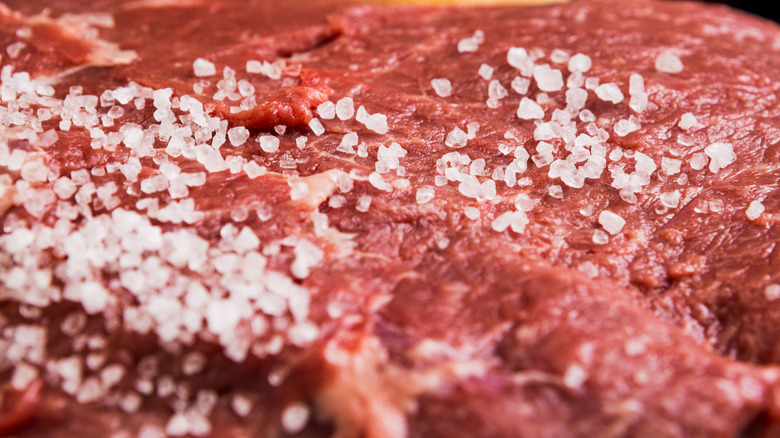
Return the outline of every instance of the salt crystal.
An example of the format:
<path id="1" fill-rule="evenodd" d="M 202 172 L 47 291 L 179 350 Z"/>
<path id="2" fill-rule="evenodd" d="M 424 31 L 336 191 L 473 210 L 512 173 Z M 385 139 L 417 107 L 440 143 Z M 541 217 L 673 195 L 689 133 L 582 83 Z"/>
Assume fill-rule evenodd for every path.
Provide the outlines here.
<path id="1" fill-rule="evenodd" d="M 431 80 L 431 85 L 434 91 L 438 96 L 443 97 L 447 97 L 451 96 L 452 92 L 452 86 L 450 80 L 443 78 L 436 78 Z"/>
<path id="2" fill-rule="evenodd" d="M 602 100 L 610 102 L 614 104 L 620 103 L 624 99 L 624 95 L 616 84 L 612 83 L 606 83 L 598 86 L 595 90 L 597 96 Z"/>
<path id="3" fill-rule="evenodd" d="M 660 202 L 661 200 L 662 205 L 668 208 L 676 208 L 679 206 L 679 202 L 681 197 L 681 194 L 679 190 L 675 190 L 671 192 L 661 193 L 659 196 Z"/>
<path id="4" fill-rule="evenodd" d="M 635 116 L 632 116 L 628 119 L 622 119 L 617 122 L 614 126 L 614 131 L 616 135 L 620 137 L 624 137 L 629 134 L 638 130 L 642 127 L 641 126 Z"/>
<path id="5" fill-rule="evenodd" d="M 308 138 L 304 136 L 300 136 L 296 138 L 296 147 L 301 150 L 304 149 L 308 140 Z"/>
<path id="6" fill-rule="evenodd" d="M 240 417 L 244 418 L 248 416 L 251 412 L 253 408 L 253 404 L 252 400 L 243 395 L 237 394 L 231 398 L 231 407 L 234 413 Z"/>
<path id="7" fill-rule="evenodd" d="M 585 89 L 575 87 L 567 89 L 566 93 L 566 97 L 567 109 L 570 109 L 575 114 L 585 107 L 586 101 L 587 101 L 588 93 Z"/>
<path id="8" fill-rule="evenodd" d="M 586 123 L 595 121 L 596 120 L 595 116 L 591 111 L 587 109 L 584 109 L 579 112 L 579 117 L 582 122 L 586 122 Z"/>
<path id="9" fill-rule="evenodd" d="M 260 61 L 254 60 L 250 60 L 246 62 L 245 67 L 246 72 L 251 74 L 255 74 L 262 73 L 263 71 L 262 65 Z"/>
<path id="10" fill-rule="evenodd" d="M 494 68 L 489 65 L 483 63 L 483 64 L 480 65 L 478 72 L 479 76 L 486 80 L 490 80 L 492 77 L 494 70 Z"/>
<path id="11" fill-rule="evenodd" d="M 698 123 L 696 117 L 692 113 L 688 112 L 681 116 L 681 118 L 678 124 L 679 127 L 684 130 L 688 130 L 694 126 Z"/>
<path id="12" fill-rule="evenodd" d="M 552 197 L 558 199 L 562 199 L 564 195 L 563 194 L 563 190 L 561 186 L 559 185 L 551 185 L 548 189 L 548 194 Z"/>
<path id="13" fill-rule="evenodd" d="M 230 142 L 233 146 L 239 146 L 245 143 L 249 137 L 250 134 L 248 129 L 242 126 L 238 126 L 232 128 L 227 131 L 227 135 Z"/>
<path id="14" fill-rule="evenodd" d="M 497 232 L 502 232 L 509 228 L 510 224 L 511 224 L 512 216 L 514 212 L 510 211 L 506 211 L 494 219 L 494 220 L 491 224 L 492 229 Z"/>
<path id="15" fill-rule="evenodd" d="M 346 97 L 339 100 L 335 105 L 336 115 L 340 120 L 345 121 L 350 119 L 355 115 L 354 102 L 351 97 Z"/>
<path id="16" fill-rule="evenodd" d="M 123 365 L 117 364 L 112 364 L 102 369 L 100 373 L 100 377 L 101 383 L 104 388 L 111 388 L 118 384 L 121 381 L 125 374 L 125 369 Z"/>
<path id="17" fill-rule="evenodd" d="M 507 51 L 507 62 L 513 67 L 519 70 L 522 75 L 529 77 L 533 74 L 534 63 L 524 48 L 512 47 Z"/>
<path id="18" fill-rule="evenodd" d="M 682 62 L 678 56 L 672 53 L 668 52 L 664 52 L 657 57 L 655 61 L 655 67 L 657 71 L 668 73 L 677 73 L 682 72 L 684 67 Z"/>
<path id="19" fill-rule="evenodd" d="M 695 170 L 700 170 L 706 167 L 708 159 L 706 154 L 701 152 L 696 152 L 698 153 L 693 154 L 690 161 L 690 166 Z"/>
<path id="20" fill-rule="evenodd" d="M 461 148 L 467 145 L 468 138 L 468 134 L 460 128 L 456 127 L 451 131 L 449 132 L 445 140 L 445 145 L 451 148 Z"/>
<path id="21" fill-rule="evenodd" d="M 551 61 L 555 63 L 564 63 L 568 61 L 570 57 L 569 53 L 561 49 L 554 49 L 551 54 L 550 57 Z"/>
<path id="22" fill-rule="evenodd" d="M 13 389 L 20 392 L 25 390 L 38 378 L 39 374 L 38 369 L 31 365 L 24 363 L 19 363 L 14 367 L 14 371 L 10 379 L 10 384 Z"/>
<path id="23" fill-rule="evenodd" d="M 358 145 L 359 141 L 358 134 L 355 132 L 349 132 L 343 136 L 341 141 L 339 145 L 336 150 L 342 152 L 354 154 L 355 152 L 354 147 Z"/>
<path id="24" fill-rule="evenodd" d="M 598 230 L 594 230 L 592 238 L 593 243 L 600 245 L 608 244 L 609 240 L 609 236 L 605 231 L 596 229 Z"/>
<path id="25" fill-rule="evenodd" d="M 317 106 L 317 111 L 320 117 L 321 118 L 327 120 L 334 119 L 336 116 L 336 108 L 334 103 L 330 101 L 326 101 Z"/>
<path id="26" fill-rule="evenodd" d="M 479 46 L 484 40 L 484 33 L 480 30 L 478 30 L 470 37 L 465 38 L 459 41 L 457 45 L 457 49 L 459 53 L 466 53 L 475 52 L 478 50 Z"/>
<path id="27" fill-rule="evenodd" d="M 270 135 L 261 135 L 258 139 L 258 141 L 262 150 L 267 153 L 273 153 L 278 150 L 280 145 L 280 141 L 278 137 Z"/>
<path id="28" fill-rule="evenodd" d="M 764 293 L 766 299 L 770 301 L 774 301 L 780 299 L 780 284 L 770 284 L 765 288 Z"/>
<path id="29" fill-rule="evenodd" d="M 313 133 L 318 136 L 322 135 L 325 131 L 324 127 L 319 119 L 315 118 L 311 118 L 313 119 L 308 124 Z"/>
<path id="30" fill-rule="evenodd" d="M 281 421 L 282 427 L 287 434 L 293 435 L 302 431 L 306 426 L 309 420 L 310 414 L 310 409 L 303 403 L 297 401 L 286 406 L 281 415 Z"/>
<path id="31" fill-rule="evenodd" d="M 361 123 L 365 124 L 367 118 L 368 118 L 369 114 L 365 108 L 365 107 L 361 105 L 356 111 L 355 120 Z"/>
<path id="32" fill-rule="evenodd" d="M 569 58 L 568 63 L 568 70 L 573 73 L 575 72 L 579 72 L 583 73 L 589 71 L 592 65 L 592 62 L 590 57 L 584 54 L 578 53 Z"/>
<path id="33" fill-rule="evenodd" d="M 143 130 L 136 126 L 126 126 L 123 133 L 123 142 L 128 148 L 133 149 L 138 148 L 141 144 L 144 135 Z"/>
<path id="34" fill-rule="evenodd" d="M 54 129 L 50 129 L 39 135 L 36 141 L 35 140 L 35 145 L 44 148 L 48 148 L 54 144 L 58 141 L 59 137 L 57 133 Z"/>
<path id="35" fill-rule="evenodd" d="M 159 192 L 165 190 L 169 187 L 169 182 L 168 178 L 163 175 L 156 175 L 141 181 L 141 185 L 140 188 L 142 192 L 149 194 Z"/>
<path id="36" fill-rule="evenodd" d="M 416 202 L 419 204 L 425 204 L 431 201 L 435 197 L 435 192 L 433 188 L 428 187 L 424 187 L 418 189 L 416 193 Z"/>
<path id="37" fill-rule="evenodd" d="M 58 179 L 54 184 L 52 188 L 56 195 L 61 199 L 65 200 L 70 198 L 76 191 L 77 187 L 69 177 L 63 176 Z"/>
<path id="38" fill-rule="evenodd" d="M 358 198 L 355 209 L 360 212 L 367 212 L 371 204 L 372 200 L 371 196 L 365 195 L 364 195 Z"/>
<path id="39" fill-rule="evenodd" d="M 182 373 L 186 376 L 192 376 L 201 372 L 205 367 L 207 360 L 206 356 L 204 354 L 197 351 L 192 352 L 188 353 L 183 356 L 181 365 L 182 369 Z"/>
<path id="40" fill-rule="evenodd" d="M 10 58 L 14 59 L 18 57 L 21 52 L 26 46 L 26 44 L 22 42 L 14 42 L 6 47 L 6 51 L 8 54 Z"/>
<path id="41" fill-rule="evenodd" d="M 526 193 L 520 193 L 516 198 L 514 203 L 516 210 L 526 212 L 533 210 L 535 204 L 534 200 L 529 197 Z"/>
<path id="42" fill-rule="evenodd" d="M 135 157 L 130 157 L 126 163 L 120 165 L 120 171 L 128 181 L 132 182 L 136 182 L 138 176 L 142 169 L 142 166 L 139 159 Z"/>
<path id="43" fill-rule="evenodd" d="M 540 90 L 547 92 L 557 91 L 562 89 L 564 84 L 561 71 L 556 69 L 552 69 L 548 64 L 534 66 L 533 76 Z"/>
<path id="44" fill-rule="evenodd" d="M 629 93 L 631 96 L 645 94 L 645 90 L 644 79 L 640 74 L 634 73 L 630 75 L 629 84 Z"/>
<path id="45" fill-rule="evenodd" d="M 511 85 L 512 90 L 521 95 L 526 94 L 531 83 L 531 80 L 525 77 L 517 76 L 512 80 Z"/>
<path id="46" fill-rule="evenodd" d="M 386 134 L 389 130 L 387 121 L 387 117 L 383 114 L 376 113 L 371 115 L 367 117 L 364 123 L 366 128 L 379 134 Z"/>
<path id="47" fill-rule="evenodd" d="M 216 69 L 215 65 L 211 62 L 203 58 L 199 58 L 194 61 L 193 66 L 194 74 L 199 77 L 212 76 L 216 74 Z"/>
<path id="48" fill-rule="evenodd" d="M 709 169 L 712 173 L 716 173 L 721 169 L 726 167 L 735 161 L 737 158 L 730 143 L 714 143 L 705 148 L 705 153 L 710 159 Z"/>
<path id="49" fill-rule="evenodd" d="M 291 200 L 296 201 L 304 198 L 310 193 L 310 189 L 308 185 L 302 180 L 298 178 L 291 178 L 287 180 L 291 188 L 290 194 Z"/>
<path id="50" fill-rule="evenodd" d="M 598 221 L 606 231 L 613 235 L 617 234 L 622 230 L 626 223 L 626 221 L 620 216 L 608 210 L 604 210 L 599 214 Z"/>
<path id="51" fill-rule="evenodd" d="M 250 179 L 254 179 L 258 177 L 266 174 L 267 169 L 263 166 L 258 165 L 255 161 L 249 161 L 243 165 L 243 171 Z"/>
<path id="52" fill-rule="evenodd" d="M 41 158 L 30 161 L 28 161 L 21 166 L 21 175 L 24 180 L 31 183 L 39 183 L 46 182 L 48 177 L 49 169 Z"/>
<path id="53" fill-rule="evenodd" d="M 755 220 L 759 218 L 765 210 L 764 205 L 759 201 L 753 200 L 749 205 L 746 211 L 746 215 L 749 220 Z"/>
<path id="54" fill-rule="evenodd" d="M 526 97 L 521 100 L 517 112 L 517 117 L 525 120 L 536 119 L 540 119 L 544 117 L 544 111 L 541 106 L 534 101 Z"/>
<path id="55" fill-rule="evenodd" d="M 369 181 L 371 185 L 380 190 L 388 192 L 393 192 L 393 186 L 385 181 L 384 177 L 380 173 L 376 172 L 372 172 L 369 176 Z"/>
<path id="56" fill-rule="evenodd" d="M 680 160 L 666 157 L 662 157 L 661 166 L 662 172 L 666 175 L 672 175 L 676 174 L 680 172 L 681 168 L 682 161 Z"/>
<path id="57" fill-rule="evenodd" d="M 489 84 L 488 91 L 489 99 L 500 100 L 506 97 L 508 93 L 505 87 L 497 80 L 491 80 Z"/>

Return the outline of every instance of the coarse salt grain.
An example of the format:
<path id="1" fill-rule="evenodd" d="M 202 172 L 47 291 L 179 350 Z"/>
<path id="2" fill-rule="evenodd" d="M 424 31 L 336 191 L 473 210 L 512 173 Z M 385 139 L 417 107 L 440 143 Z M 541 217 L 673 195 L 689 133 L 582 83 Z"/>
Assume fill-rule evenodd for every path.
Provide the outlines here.
<path id="1" fill-rule="evenodd" d="M 330 101 L 326 101 L 317 106 L 317 112 L 321 119 L 328 120 L 336 118 L 336 108 L 334 103 Z"/>
<path id="2" fill-rule="evenodd" d="M 590 57 L 584 54 L 578 53 L 569 58 L 568 63 L 568 68 L 571 73 L 578 72 L 583 73 L 589 71 L 592 65 L 592 61 Z"/>
<path id="3" fill-rule="evenodd" d="M 215 65 L 211 62 L 207 60 L 202 58 L 197 58 L 193 63 L 193 68 L 195 76 L 201 77 L 212 76 L 216 74 L 216 69 Z"/>
<path id="4" fill-rule="evenodd" d="M 604 210 L 599 214 L 598 221 L 606 231 L 613 235 L 617 234 L 622 230 L 626 223 L 626 221 L 620 216 L 608 210 Z"/>
<path id="5" fill-rule="evenodd" d="M 281 421 L 282 427 L 287 434 L 296 434 L 302 431 L 305 427 L 309 420 L 310 414 L 310 410 L 304 403 L 298 402 L 294 402 L 285 407 L 281 416 Z"/>
<path id="6" fill-rule="evenodd" d="M 661 166 L 662 172 L 667 175 L 674 175 L 680 172 L 681 170 L 682 161 L 674 158 L 662 157 Z"/>
<path id="7" fill-rule="evenodd" d="M 761 202 L 757 200 L 753 200 L 749 205 L 746 211 L 746 215 L 748 219 L 752 221 L 758 219 L 762 215 L 765 210 L 765 206 Z"/>
<path id="8" fill-rule="evenodd" d="M 316 118 L 312 118 L 308 125 L 314 134 L 317 136 L 324 134 L 325 130 L 320 120 Z"/>
<path id="9" fill-rule="evenodd" d="M 544 117 L 544 111 L 540 105 L 534 101 L 526 97 L 521 100 L 517 112 L 517 117 L 525 120 L 536 119 L 540 119 Z"/>
<path id="10" fill-rule="evenodd" d="M 479 76 L 483 78 L 485 80 L 489 80 L 491 79 L 494 72 L 494 68 L 492 66 L 482 63 L 479 68 L 478 71 Z"/>
<path id="11" fill-rule="evenodd" d="M 563 88 L 564 85 L 561 71 L 553 68 L 546 64 L 535 66 L 533 70 L 533 77 L 537 84 L 540 90 L 547 92 L 557 91 Z"/>
<path id="12" fill-rule="evenodd" d="M 457 45 L 457 49 L 459 53 L 467 53 L 476 52 L 478 49 L 480 44 L 484 42 L 484 32 L 480 30 L 476 30 L 472 36 L 463 39 L 459 41 Z"/>
<path id="13" fill-rule="evenodd" d="M 76 192 L 77 188 L 76 184 L 72 180 L 66 176 L 58 178 L 52 187 L 54 192 L 59 198 L 64 200 L 70 198 Z"/>
<path id="14" fill-rule="evenodd" d="M 366 128 L 379 134 L 386 134 L 389 129 L 386 115 L 378 113 L 369 115 L 366 119 L 364 123 Z"/>
<path id="15" fill-rule="evenodd" d="M 696 117 L 692 113 L 688 112 L 681 116 L 681 118 L 678 124 L 679 127 L 684 130 L 688 130 L 693 127 L 698 123 Z"/>
<path id="16" fill-rule="evenodd" d="M 452 131 L 449 132 L 445 140 L 445 146 L 455 149 L 465 147 L 469 138 L 467 133 L 458 127 L 454 127 Z"/>
<path id="17" fill-rule="evenodd" d="M 520 95 L 526 94 L 531 83 L 531 79 L 519 76 L 516 76 L 512 81 L 510 85 L 513 91 Z"/>
<path id="18" fill-rule="evenodd" d="M 419 204 L 425 204 L 431 201 L 435 197 L 435 193 L 434 188 L 424 187 L 418 189 L 416 193 L 416 202 Z"/>
<path id="19" fill-rule="evenodd" d="M 393 192 L 393 187 L 391 183 L 386 182 L 384 178 L 380 173 L 376 172 L 372 172 L 369 176 L 369 183 L 376 188 L 383 191 L 389 192 Z"/>
<path id="20" fill-rule="evenodd" d="M 710 159 L 709 169 L 712 173 L 716 173 L 721 169 L 726 167 L 735 161 L 736 161 L 736 155 L 731 144 L 719 142 L 720 143 L 715 143 L 705 148 L 705 153 Z"/>
<path id="21" fill-rule="evenodd" d="M 627 135 L 640 129 L 641 127 L 636 117 L 632 115 L 627 119 L 622 119 L 617 122 L 614 126 L 614 133 L 620 137 L 624 137 Z"/>
<path id="22" fill-rule="evenodd" d="M 692 155 L 690 162 L 690 166 L 695 170 L 700 170 L 706 167 L 708 159 L 706 154 L 702 152 L 697 152 Z"/>
<path id="23" fill-rule="evenodd" d="M 620 103 L 624 99 L 624 95 L 616 84 L 612 83 L 606 83 L 598 86 L 595 90 L 597 97 L 602 100 L 610 102 L 614 104 Z"/>
<path id="24" fill-rule="evenodd" d="M 520 71 L 523 76 L 529 77 L 533 74 L 534 62 L 528 54 L 525 48 L 513 47 L 507 51 L 507 60 L 508 64 Z"/>
<path id="25" fill-rule="evenodd" d="M 239 146 L 245 143 L 249 137 L 250 133 L 249 133 L 248 129 L 242 126 L 238 126 L 230 129 L 227 131 L 227 135 L 230 142 L 233 146 Z"/>
<path id="26" fill-rule="evenodd" d="M 452 92 L 452 86 L 451 81 L 445 78 L 436 78 L 431 80 L 431 85 L 434 91 L 438 96 L 443 97 L 447 97 L 451 96 Z"/>
<path id="27" fill-rule="evenodd" d="M 262 150 L 267 153 L 272 153 L 276 152 L 279 148 L 280 142 L 279 138 L 271 135 L 262 135 L 258 138 L 258 142 Z"/>
<path id="28" fill-rule="evenodd" d="M 346 97 L 337 101 L 336 106 L 335 104 L 336 115 L 340 120 L 345 121 L 350 119 L 355 115 L 354 100 L 350 97 Z"/>
<path id="29" fill-rule="evenodd" d="M 764 290 L 764 294 L 767 300 L 772 301 L 780 299 L 780 284 L 769 284 Z"/>
<path id="30" fill-rule="evenodd" d="M 372 197 L 368 195 L 364 195 L 360 197 L 359 197 L 356 204 L 355 209 L 360 212 L 367 212 L 370 206 L 372 201 Z"/>
<path id="31" fill-rule="evenodd" d="M 682 62 L 678 56 L 672 53 L 668 52 L 664 52 L 657 57 L 655 61 L 655 67 L 657 71 L 668 73 L 677 73 L 682 72 L 684 67 Z"/>
<path id="32" fill-rule="evenodd" d="M 609 235 L 608 233 L 602 230 L 597 230 L 599 229 L 595 230 L 594 231 L 592 238 L 593 243 L 600 245 L 608 244 L 609 240 Z"/>
<path id="33" fill-rule="evenodd" d="M 663 193 L 658 196 L 663 206 L 670 208 L 676 208 L 679 206 L 679 202 L 681 197 L 681 194 L 679 190 L 673 190 L 675 191 Z"/>

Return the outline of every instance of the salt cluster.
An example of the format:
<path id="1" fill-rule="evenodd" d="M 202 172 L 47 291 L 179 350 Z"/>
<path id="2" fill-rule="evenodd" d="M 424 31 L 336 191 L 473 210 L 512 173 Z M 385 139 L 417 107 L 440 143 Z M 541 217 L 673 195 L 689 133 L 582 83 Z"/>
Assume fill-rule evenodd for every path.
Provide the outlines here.
<path id="1" fill-rule="evenodd" d="M 481 44 L 484 42 L 485 38 L 484 32 L 480 30 L 476 30 L 472 36 L 463 39 L 458 42 L 457 47 L 458 52 L 463 53 L 467 53 L 476 52 Z"/>

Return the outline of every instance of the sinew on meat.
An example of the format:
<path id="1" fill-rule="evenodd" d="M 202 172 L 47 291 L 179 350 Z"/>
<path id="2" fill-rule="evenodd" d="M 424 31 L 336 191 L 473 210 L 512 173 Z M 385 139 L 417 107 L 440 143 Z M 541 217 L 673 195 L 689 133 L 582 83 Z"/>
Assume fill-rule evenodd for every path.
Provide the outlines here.
<path id="1" fill-rule="evenodd" d="M 780 281 L 776 252 L 778 193 L 780 30 L 775 25 L 719 7 L 690 3 L 591 0 L 550 7 L 434 8 L 348 5 L 322 0 L 308 2 L 166 1 L 36 2 L 13 0 L 0 7 L 1 74 L 0 145 L 0 434 L 24 437 L 109 436 L 113 438 L 170 436 L 443 437 L 689 437 L 775 436 L 778 432 Z"/>

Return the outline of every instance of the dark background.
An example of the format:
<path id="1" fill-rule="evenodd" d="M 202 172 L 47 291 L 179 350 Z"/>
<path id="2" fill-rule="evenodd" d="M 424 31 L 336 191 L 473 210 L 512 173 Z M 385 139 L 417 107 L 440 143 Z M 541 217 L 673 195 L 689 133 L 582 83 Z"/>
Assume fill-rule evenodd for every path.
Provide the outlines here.
<path id="1" fill-rule="evenodd" d="M 714 1 L 718 3 L 724 3 L 736 8 L 773 20 L 776 22 L 780 22 L 780 13 L 778 13 L 778 9 L 780 9 L 780 3 L 775 0 L 766 0 L 762 1 L 758 0 L 726 0 L 724 1 Z"/>

